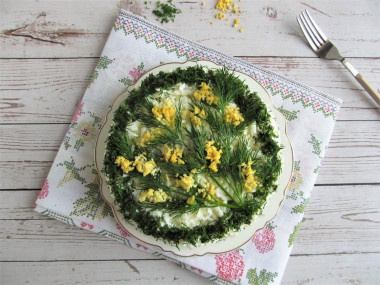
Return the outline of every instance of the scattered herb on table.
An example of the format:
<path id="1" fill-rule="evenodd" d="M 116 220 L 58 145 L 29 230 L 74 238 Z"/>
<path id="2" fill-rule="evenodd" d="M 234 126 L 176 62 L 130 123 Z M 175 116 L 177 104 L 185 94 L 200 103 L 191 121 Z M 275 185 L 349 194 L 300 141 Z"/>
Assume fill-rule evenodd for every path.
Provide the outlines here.
<path id="1" fill-rule="evenodd" d="M 175 7 L 175 6 L 172 2 L 172 0 L 168 0 L 167 3 L 163 3 L 159 1 L 156 2 L 156 9 L 151 12 L 158 17 L 157 20 L 158 20 L 162 23 L 166 23 L 170 21 L 170 20 L 173 22 L 175 18 L 176 14 L 182 13 L 181 12 L 181 10 Z"/>

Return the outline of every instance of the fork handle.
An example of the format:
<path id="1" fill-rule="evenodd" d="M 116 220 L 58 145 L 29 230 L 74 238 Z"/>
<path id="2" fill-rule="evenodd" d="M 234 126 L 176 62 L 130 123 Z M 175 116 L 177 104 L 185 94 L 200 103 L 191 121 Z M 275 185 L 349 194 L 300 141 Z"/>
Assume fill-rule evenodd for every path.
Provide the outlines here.
<path id="1" fill-rule="evenodd" d="M 361 85 L 371 96 L 377 103 L 380 107 L 380 96 L 376 91 L 364 78 L 359 72 L 355 77 L 356 79 Z"/>
<path id="2" fill-rule="evenodd" d="M 368 93 L 379 106 L 380 106 L 380 96 L 378 92 L 372 87 L 356 69 L 345 59 L 343 59 L 342 62 L 343 64 L 350 72 L 356 79 L 360 84 Z"/>

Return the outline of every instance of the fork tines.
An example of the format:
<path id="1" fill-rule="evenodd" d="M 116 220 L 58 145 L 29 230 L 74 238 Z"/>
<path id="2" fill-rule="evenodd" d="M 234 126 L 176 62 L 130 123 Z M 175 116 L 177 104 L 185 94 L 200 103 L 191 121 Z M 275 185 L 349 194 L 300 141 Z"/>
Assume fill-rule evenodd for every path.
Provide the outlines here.
<path id="1" fill-rule="evenodd" d="M 314 51 L 316 51 L 322 47 L 325 43 L 329 41 L 325 34 L 322 31 L 312 18 L 308 11 L 304 10 L 297 18 L 297 20 L 304 35 Z"/>

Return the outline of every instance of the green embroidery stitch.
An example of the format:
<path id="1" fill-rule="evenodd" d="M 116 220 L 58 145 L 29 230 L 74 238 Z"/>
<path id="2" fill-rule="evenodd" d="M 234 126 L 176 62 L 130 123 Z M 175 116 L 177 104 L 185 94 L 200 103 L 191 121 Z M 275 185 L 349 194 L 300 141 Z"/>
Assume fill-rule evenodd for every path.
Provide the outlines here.
<path id="1" fill-rule="evenodd" d="M 248 280 L 249 284 L 254 285 L 266 285 L 270 283 L 270 282 L 274 282 L 274 280 L 278 275 L 278 273 L 277 272 L 271 273 L 273 272 L 267 272 L 266 269 L 263 269 L 258 275 L 257 270 L 256 268 L 254 269 L 249 269 L 246 276 Z"/>
<path id="2" fill-rule="evenodd" d="M 111 59 L 106 56 L 101 56 L 103 57 L 100 57 L 96 67 L 92 76 L 90 80 L 90 85 L 97 79 L 99 74 L 99 70 L 104 69 L 106 69 L 110 63 L 111 64 L 114 60 L 115 59 Z"/>
<path id="3" fill-rule="evenodd" d="M 213 275 L 208 278 L 211 281 L 215 282 L 219 284 L 228 285 L 232 285 L 236 283 L 230 282 L 227 280 L 220 278 L 216 276 Z"/>
<path id="4" fill-rule="evenodd" d="M 131 85 L 135 83 L 138 79 L 138 78 L 144 74 L 144 63 L 142 62 L 136 67 L 138 68 L 134 67 L 130 72 L 129 70 L 129 76 L 130 74 L 132 78 L 127 78 L 125 77 L 119 80 L 119 82 L 120 82 L 127 86 L 127 85 Z"/>
<path id="5" fill-rule="evenodd" d="M 273 86 L 268 84 L 269 85 L 265 85 L 265 88 L 270 90 L 273 95 L 278 95 L 279 93 L 283 100 L 287 99 L 291 99 L 291 100 L 293 104 L 299 103 L 303 104 L 302 105 L 305 109 L 309 107 L 311 107 L 314 113 L 321 112 L 324 116 L 325 118 L 332 117 L 334 121 L 337 119 L 338 112 L 334 112 L 329 108 L 325 108 L 319 104 L 314 104 L 316 103 L 311 100 L 306 100 L 303 97 L 289 91 L 285 93 L 283 90 L 273 88 Z"/>
<path id="6" fill-rule="evenodd" d="M 134 84 L 133 83 L 132 79 L 124 77 L 118 81 L 120 82 L 127 86 L 130 85 Z"/>
<path id="7" fill-rule="evenodd" d="M 74 211 L 71 212 L 70 215 L 83 216 L 94 219 L 96 218 L 100 220 L 108 216 L 113 215 L 110 207 L 102 198 L 99 190 L 100 184 L 100 179 L 95 169 L 92 169 L 92 174 L 94 174 L 95 178 L 93 182 L 86 185 L 84 187 L 91 189 L 83 194 L 87 195 L 86 196 L 75 201 L 74 204 Z"/>
<path id="8" fill-rule="evenodd" d="M 79 149 L 85 145 L 85 143 L 91 141 L 95 139 L 100 128 L 102 124 L 102 119 L 94 114 L 93 112 L 87 111 L 87 113 L 92 119 L 92 120 L 77 122 L 79 121 L 72 122 L 66 135 L 63 143 L 66 150 L 72 147 L 79 152 Z"/>
<path id="9" fill-rule="evenodd" d="M 312 133 L 311 135 L 311 139 L 312 140 L 308 141 L 308 142 L 312 144 L 313 150 L 312 154 L 313 153 L 317 155 L 320 156 L 321 152 L 321 147 L 322 141 L 317 140 L 317 139 Z"/>
<path id="10" fill-rule="evenodd" d="M 287 110 L 282 107 L 278 108 L 278 110 L 285 116 L 288 121 L 291 121 L 297 118 L 297 113 L 301 112 L 298 110 L 291 111 Z"/>
<path id="11" fill-rule="evenodd" d="M 70 218 L 66 216 L 59 214 L 49 210 L 46 210 L 40 213 L 48 216 L 52 218 L 66 223 L 72 225 L 76 226 L 75 225 L 74 221 Z"/>
<path id="12" fill-rule="evenodd" d="M 118 241 L 123 243 L 129 246 L 132 246 L 129 240 L 128 239 L 121 236 L 113 233 L 106 230 L 103 230 L 99 232 L 99 235 L 111 238 Z"/>
<path id="13" fill-rule="evenodd" d="M 295 161 L 294 164 L 294 169 L 289 188 L 290 191 L 298 190 L 299 189 L 301 184 L 304 182 L 303 179 L 302 175 L 300 171 L 300 161 Z"/>
<path id="14" fill-rule="evenodd" d="M 294 228 L 293 232 L 289 237 L 288 241 L 289 247 L 293 246 L 295 241 L 295 239 L 298 233 L 300 227 L 300 223 L 298 223 Z"/>
<path id="15" fill-rule="evenodd" d="M 306 198 L 302 197 L 302 200 L 300 204 L 292 208 L 292 212 L 290 213 L 304 213 L 308 204 L 309 200 L 309 198 Z"/>
<path id="16" fill-rule="evenodd" d="M 178 48 L 174 46 L 174 45 L 170 43 L 166 43 L 163 39 L 157 39 L 151 34 L 146 34 L 141 30 L 143 29 L 137 29 L 137 30 L 132 27 L 128 25 L 127 26 L 120 23 L 116 22 L 114 26 L 114 31 L 122 30 L 123 31 L 125 35 L 133 34 L 136 39 L 138 39 L 142 38 L 145 40 L 146 44 L 154 43 L 157 49 L 164 48 L 168 54 L 174 52 L 177 56 L 178 58 L 185 57 L 186 60 L 199 60 L 199 59 L 194 53 L 190 52 L 186 52 L 184 48 Z"/>
<path id="17" fill-rule="evenodd" d="M 309 141 L 308 142 L 312 144 L 313 149 L 312 153 L 318 155 L 320 160 L 319 163 L 313 171 L 314 173 L 318 173 L 319 169 L 321 165 L 322 159 L 323 158 L 321 155 L 322 150 L 321 145 L 322 145 L 322 141 L 317 140 L 317 139 L 312 133 L 311 136 L 311 140 Z M 325 150 L 327 147 L 326 145 Z"/>
<path id="18" fill-rule="evenodd" d="M 60 180 L 57 186 L 57 188 L 61 187 L 62 185 L 75 179 L 82 183 L 83 184 L 87 183 L 85 178 L 81 177 L 80 172 L 81 172 L 91 165 L 87 165 L 80 167 L 76 167 L 75 164 L 73 157 L 71 157 L 71 161 L 65 161 L 62 163 L 58 163 L 57 166 L 62 166 L 66 167 L 66 171 L 64 175 Z"/>

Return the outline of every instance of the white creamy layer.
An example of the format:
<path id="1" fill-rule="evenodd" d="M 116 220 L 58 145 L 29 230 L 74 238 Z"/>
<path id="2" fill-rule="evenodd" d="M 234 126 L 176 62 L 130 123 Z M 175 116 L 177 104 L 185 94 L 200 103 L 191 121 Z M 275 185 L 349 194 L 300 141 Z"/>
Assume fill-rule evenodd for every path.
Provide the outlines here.
<path id="1" fill-rule="evenodd" d="M 218 220 L 227 211 L 227 207 L 215 207 L 211 208 L 202 208 L 198 211 L 193 213 L 186 213 L 177 218 L 174 218 L 170 215 L 159 210 L 151 211 L 150 214 L 156 217 L 161 217 L 162 225 L 167 225 L 171 227 L 180 227 L 181 225 L 185 225 L 191 228 L 203 224 Z M 151 102 L 155 105 L 161 105 L 167 100 L 171 100 L 176 107 L 180 103 L 183 111 L 191 109 L 191 101 L 190 96 L 197 90 L 196 85 L 188 85 L 184 83 L 179 83 L 168 90 L 158 90 L 152 97 Z M 141 122 L 136 121 L 127 127 L 127 130 L 130 138 L 141 137 L 147 130 Z M 244 134 L 247 138 L 251 138 L 250 145 L 253 149 L 256 147 L 252 138 L 256 136 L 259 131 L 255 123 L 245 129 Z M 215 183 L 216 195 L 220 199 L 225 203 L 227 203 L 229 198 L 227 196 Z M 197 183 L 205 184 L 207 182 L 212 183 L 204 174 L 198 174 L 193 176 Z M 191 126 L 189 116 L 183 115 L 182 127 L 190 129 Z M 274 127 L 276 135 L 278 133 L 278 127 L 274 118 L 271 115 L 271 122 Z M 133 194 L 136 200 L 139 199 L 141 191 L 136 189 Z M 228 189 L 228 185 L 222 182 L 222 186 Z M 232 107 L 236 107 L 235 103 L 231 103 Z M 171 186 L 171 182 L 168 180 L 168 186 Z M 232 149 L 234 149 L 235 145 L 231 145 Z M 258 155 L 261 156 L 261 152 L 259 151 Z M 208 126 L 206 126 L 206 132 L 207 130 Z"/>

